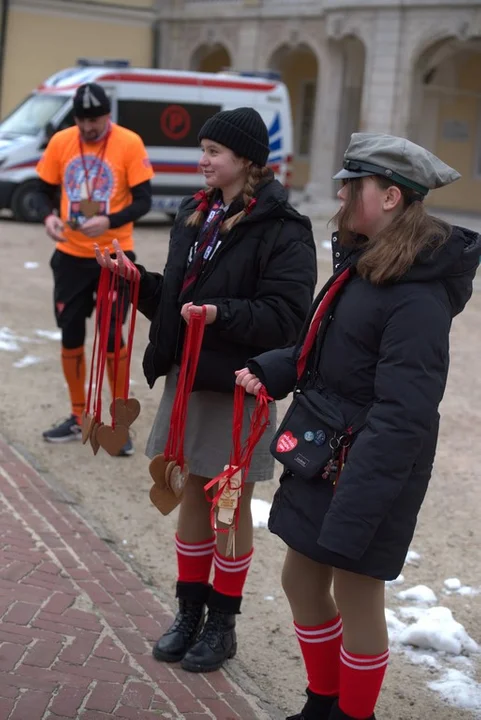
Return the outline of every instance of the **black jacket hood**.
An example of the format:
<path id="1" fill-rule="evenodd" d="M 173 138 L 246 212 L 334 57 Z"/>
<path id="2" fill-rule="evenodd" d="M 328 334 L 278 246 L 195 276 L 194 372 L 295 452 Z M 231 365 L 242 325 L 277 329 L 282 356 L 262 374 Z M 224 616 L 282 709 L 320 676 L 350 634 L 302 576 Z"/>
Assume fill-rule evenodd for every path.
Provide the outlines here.
<path id="1" fill-rule="evenodd" d="M 472 295 L 472 283 L 479 265 L 481 252 L 481 236 L 476 232 L 457 226 L 453 226 L 451 234 L 447 242 L 434 252 L 425 252 L 420 254 L 414 264 L 405 275 L 401 278 L 400 282 L 427 282 L 435 280 L 439 280 L 445 287 L 452 309 L 453 316 L 461 312 Z"/>
<path id="2" fill-rule="evenodd" d="M 274 220 L 278 219 L 291 220 L 299 223 L 304 226 L 307 230 L 312 231 L 312 225 L 310 219 L 306 216 L 298 212 L 288 201 L 288 192 L 280 182 L 274 179 L 271 179 L 261 184 L 255 195 L 256 203 L 251 213 L 246 217 L 242 219 L 238 225 L 263 221 L 268 217 Z M 193 197 L 189 197 L 181 206 L 179 214 L 188 215 L 194 211 L 199 201 Z M 231 204 L 227 217 L 237 213 L 242 209 L 243 205 L 240 200 L 236 200 Z"/>

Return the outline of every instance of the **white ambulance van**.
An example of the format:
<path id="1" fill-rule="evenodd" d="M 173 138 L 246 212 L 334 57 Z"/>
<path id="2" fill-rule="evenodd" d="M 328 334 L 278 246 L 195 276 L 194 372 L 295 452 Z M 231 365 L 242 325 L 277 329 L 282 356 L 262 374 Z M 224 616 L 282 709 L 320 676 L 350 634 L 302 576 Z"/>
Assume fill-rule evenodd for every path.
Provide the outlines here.
<path id="1" fill-rule="evenodd" d="M 198 174 L 199 146 L 197 136 L 202 124 L 216 112 L 243 106 L 255 107 L 262 116 L 269 130 L 270 150 L 269 163 L 282 183 L 289 187 L 292 156 L 292 122 L 289 98 L 286 86 L 271 74 L 263 75 L 236 73 L 205 73 L 131 68 L 125 61 L 118 61 L 92 64 L 84 59 L 75 67 L 61 71 L 50 77 L 0 123 L 0 209 L 11 210 L 16 220 L 33 223 L 38 220 L 34 195 L 37 182 L 36 165 L 50 137 L 56 132 L 73 125 L 72 99 L 78 86 L 87 82 L 95 82 L 104 86 L 112 101 L 112 117 L 115 122 L 138 133 L 144 141 L 155 172 L 153 183 L 153 210 L 174 215 L 183 197 L 203 187 L 202 177 Z"/>

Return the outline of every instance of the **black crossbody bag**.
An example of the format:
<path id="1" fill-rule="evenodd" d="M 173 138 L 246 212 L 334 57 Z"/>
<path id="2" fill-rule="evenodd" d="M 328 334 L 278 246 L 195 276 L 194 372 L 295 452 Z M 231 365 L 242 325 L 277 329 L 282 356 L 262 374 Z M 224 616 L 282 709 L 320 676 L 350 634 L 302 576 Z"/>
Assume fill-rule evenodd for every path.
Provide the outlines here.
<path id="1" fill-rule="evenodd" d="M 345 456 L 357 433 L 364 427 L 372 403 L 359 410 L 350 418 L 345 417 L 338 398 L 329 393 L 326 389 L 311 388 L 307 390 L 297 389 L 292 402 L 271 443 L 270 450 L 272 454 L 287 470 L 307 480 L 326 478 L 336 469 L 342 452 Z"/>
<path id="2" fill-rule="evenodd" d="M 355 437 L 364 426 L 372 403 L 353 411 L 352 416 L 346 417 L 342 402 L 338 396 L 323 387 L 302 387 L 298 385 L 295 390 L 292 402 L 270 445 L 270 452 L 286 469 L 306 480 L 326 478 L 340 469 L 339 465 L 344 461 Z M 339 292 L 321 323 L 313 361 L 310 367 L 317 367 L 328 325 L 341 294 Z"/>

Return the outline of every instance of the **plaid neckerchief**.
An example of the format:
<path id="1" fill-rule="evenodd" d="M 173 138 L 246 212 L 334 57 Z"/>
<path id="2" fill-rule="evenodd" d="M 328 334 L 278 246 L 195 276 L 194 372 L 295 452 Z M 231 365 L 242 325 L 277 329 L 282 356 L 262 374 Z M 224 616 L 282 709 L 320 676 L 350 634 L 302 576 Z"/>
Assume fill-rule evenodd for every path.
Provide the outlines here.
<path id="1" fill-rule="evenodd" d="M 215 251 L 221 226 L 225 216 L 226 210 L 219 200 L 212 207 L 206 219 L 192 248 L 187 267 L 181 292 L 183 294 L 196 283 L 202 271 L 205 264 L 213 255 Z"/>

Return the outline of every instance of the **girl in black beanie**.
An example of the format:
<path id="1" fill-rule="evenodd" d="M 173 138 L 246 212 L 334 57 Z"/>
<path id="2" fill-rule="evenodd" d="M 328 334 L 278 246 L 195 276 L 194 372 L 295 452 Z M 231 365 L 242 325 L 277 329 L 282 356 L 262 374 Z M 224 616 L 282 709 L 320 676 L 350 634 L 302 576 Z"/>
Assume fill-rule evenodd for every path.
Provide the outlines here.
<path id="1" fill-rule="evenodd" d="M 151 388 L 158 377 L 166 375 L 164 392 L 146 449 L 149 457 L 162 453 L 166 443 L 186 325 L 192 315 L 206 306 L 206 328 L 194 388 L 189 401 L 185 446 L 190 472 L 181 501 L 176 538 L 178 565 L 177 595 L 180 607 L 173 625 L 154 645 L 154 658 L 168 662 L 181 662 L 183 668 L 195 672 L 214 671 L 236 653 L 235 617 L 240 611 L 242 593 L 253 552 L 253 526 L 250 506 L 255 482 L 273 478 L 274 462 L 268 448 L 276 425 L 276 404 L 270 405 L 270 426 L 255 451 L 241 502 L 235 558 L 227 556 L 225 533 L 214 534 L 210 521 L 210 504 L 204 495 L 204 485 L 222 471 L 230 456 L 235 373 L 253 354 L 294 344 L 308 312 L 316 282 L 317 266 L 310 221 L 289 205 L 286 191 L 266 165 L 269 153 L 268 131 L 259 113 L 250 107 L 220 112 L 206 122 L 199 135 L 202 151 L 200 166 L 208 188 L 183 201 L 172 229 L 168 258 L 163 275 L 140 268 L 141 278 L 139 309 L 151 321 L 150 342 L 144 357 L 144 372 Z M 249 396 L 245 409 L 243 433 L 246 437 L 255 400 Z M 112 266 L 111 258 L 101 258 L 102 262 Z M 213 565 L 213 585 L 209 584 Z M 121 253 L 118 266 L 124 266 Z"/>

